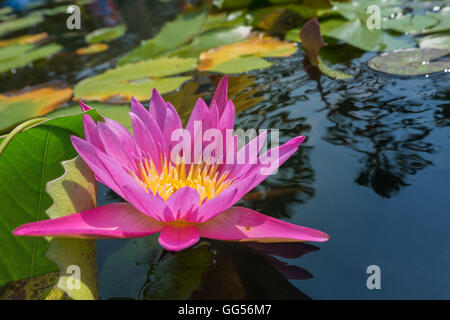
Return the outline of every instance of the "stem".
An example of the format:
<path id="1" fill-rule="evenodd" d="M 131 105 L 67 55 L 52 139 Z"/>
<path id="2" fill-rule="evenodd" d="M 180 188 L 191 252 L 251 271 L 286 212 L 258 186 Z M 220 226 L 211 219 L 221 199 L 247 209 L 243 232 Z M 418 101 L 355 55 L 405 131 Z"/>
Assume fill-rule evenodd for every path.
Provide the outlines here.
<path id="1" fill-rule="evenodd" d="M 4 139 L 0 144 L 0 157 L 9 143 L 17 134 L 43 122 L 49 119 L 47 118 L 36 118 L 24 122 L 19 125 L 15 128 L 7 135 L 6 135 Z"/>

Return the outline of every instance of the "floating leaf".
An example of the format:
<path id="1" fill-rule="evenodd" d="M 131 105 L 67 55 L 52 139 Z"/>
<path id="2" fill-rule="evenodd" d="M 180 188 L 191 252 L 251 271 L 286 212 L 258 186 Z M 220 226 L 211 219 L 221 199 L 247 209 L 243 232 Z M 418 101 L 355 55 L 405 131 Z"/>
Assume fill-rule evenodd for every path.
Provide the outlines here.
<path id="1" fill-rule="evenodd" d="M 75 300 L 90 300 L 98 298 L 97 281 L 96 244 L 95 240 L 61 238 L 52 238 L 46 256 L 58 265 L 60 270 L 60 277 L 57 286 Z M 46 191 L 53 201 L 53 205 L 45 213 L 52 219 L 62 217 L 71 214 L 95 208 L 97 203 L 96 199 L 97 189 L 97 184 L 94 174 L 81 158 L 78 156 L 74 159 L 62 162 L 65 172 L 61 177 L 47 183 Z M 71 286 L 73 279 L 71 273 L 68 273 L 70 266 L 77 266 L 80 270 L 79 288 Z"/>
<path id="2" fill-rule="evenodd" d="M 30 27 L 37 24 L 41 23 L 44 19 L 42 15 L 36 14 L 31 14 L 31 15 L 20 18 L 14 19 L 15 20 L 10 20 L 0 23 L 0 36 L 3 36 L 9 33 Z"/>
<path id="3" fill-rule="evenodd" d="M 128 129 L 131 130 L 132 126 L 129 114 L 130 110 L 130 104 L 122 105 L 102 104 L 97 102 L 89 103 L 89 106 L 96 109 L 97 112 L 103 116 L 117 121 L 123 125 Z M 53 118 L 62 116 L 79 114 L 81 113 L 80 106 L 77 104 L 58 109 L 48 114 L 47 117 Z M 148 96 L 146 100 L 148 100 Z"/>
<path id="4" fill-rule="evenodd" d="M 0 72 L 2 72 L 16 68 L 24 66 L 34 61 L 46 58 L 60 51 L 63 48 L 57 44 L 50 44 L 37 48 L 33 45 L 29 44 L 22 45 L 18 44 L 15 44 L 1 48 L 0 49 Z"/>
<path id="5" fill-rule="evenodd" d="M 340 19 L 330 19 L 321 24 L 322 34 L 345 42 L 364 51 L 389 51 L 407 48 L 414 46 L 414 41 L 397 36 L 393 36 L 379 29 L 368 29 L 365 24 L 359 19 L 348 21 Z"/>
<path id="6" fill-rule="evenodd" d="M 261 37 L 254 36 L 245 41 L 222 46 L 218 48 L 203 52 L 200 56 L 200 60 L 198 69 L 201 71 L 213 71 L 225 73 L 240 73 L 256 69 L 269 67 L 273 64 L 261 58 L 264 57 L 284 57 L 289 56 L 297 51 L 295 44 L 281 41 L 275 38 L 267 36 Z"/>
<path id="7" fill-rule="evenodd" d="M 118 25 L 113 27 L 103 28 L 96 30 L 90 33 L 86 36 L 86 40 L 89 44 L 90 43 L 109 42 L 120 37 L 124 34 L 126 30 L 126 26 L 124 25 Z"/>
<path id="8" fill-rule="evenodd" d="M 172 58 L 162 58 L 143 61 L 115 68 L 97 76 L 83 80 L 76 85 L 74 89 L 74 94 L 76 99 L 105 101 L 113 97 L 117 97 L 123 101 L 129 101 L 133 95 L 140 100 L 148 99 L 153 88 L 155 88 L 161 93 L 166 93 L 175 90 L 184 82 L 192 77 L 186 76 L 167 77 L 173 75 L 196 69 L 196 59 L 185 59 L 174 57 Z"/>
<path id="9" fill-rule="evenodd" d="M 50 87 L 46 87 L 25 92 L 20 94 L 10 95 L 0 95 L 0 131 L 10 127 L 18 123 L 34 117 L 38 117 L 46 114 L 57 108 L 60 105 L 70 99 L 72 92 L 71 88 L 59 89 Z"/>
<path id="10" fill-rule="evenodd" d="M 194 38 L 192 42 L 186 45 L 185 45 L 174 51 L 170 52 L 170 56 L 189 57 L 198 57 L 202 51 L 210 49 L 224 45 L 239 42 L 245 40 L 249 35 L 252 27 L 239 26 L 241 27 L 233 27 L 217 28 L 211 29 L 206 31 Z"/>
<path id="11" fill-rule="evenodd" d="M 95 43 L 91 44 L 87 47 L 77 49 L 76 52 L 79 55 L 87 55 L 99 53 L 107 50 L 110 47 L 106 44 L 102 43 Z"/>
<path id="12" fill-rule="evenodd" d="M 195 11 L 193 12 L 187 12 L 180 15 L 173 21 L 165 24 L 157 36 L 149 40 L 144 41 L 139 47 L 133 50 L 119 60 L 117 65 L 123 65 L 132 62 L 134 62 L 156 57 L 175 49 L 185 44 L 200 32 L 207 16 L 206 11 Z"/>
<path id="13" fill-rule="evenodd" d="M 445 49 L 450 50 L 450 34 L 433 34 L 435 35 L 431 35 L 423 37 L 419 39 L 418 40 L 420 48 L 432 48 Z"/>
<path id="14" fill-rule="evenodd" d="M 259 11 L 253 19 L 251 23 L 254 27 L 264 30 L 276 33 L 281 33 L 296 27 L 298 26 L 301 20 L 300 14 L 295 11 L 289 9 L 284 7 L 268 7 L 270 8 L 265 8 Z"/>
<path id="15" fill-rule="evenodd" d="M 405 50 L 401 50 L 382 54 L 368 61 L 369 67 L 375 70 L 391 74 L 410 76 L 427 74 L 442 71 L 446 69 L 450 69 L 450 59 L 434 61 L 447 55 L 450 54 L 450 50 L 429 48 L 413 48 Z"/>
<path id="16" fill-rule="evenodd" d="M 70 141 L 70 135 L 84 137 L 84 132 L 82 119 L 83 115 L 79 115 L 56 118 L 47 121 L 17 134 L 8 144 L 0 156 L 0 241 L 2 245 L 2 253 L 0 257 L 0 264 L 2 268 L 0 275 L 0 286 L 8 282 L 22 279 L 57 271 L 57 266 L 44 256 L 48 248 L 48 243 L 45 239 L 38 237 L 17 237 L 11 234 L 14 229 L 23 224 L 40 220 L 47 218 L 45 211 L 51 206 L 52 202 L 46 191 L 46 183 L 63 175 L 62 161 L 74 158 L 77 154 Z M 93 110 L 86 112 L 97 121 L 103 119 Z"/>
<path id="17" fill-rule="evenodd" d="M 67 299 L 63 291 L 57 288 L 57 284 L 60 273 L 54 272 L 52 273 L 45 274 L 31 278 L 23 279 L 8 283 L 0 289 L 0 300 L 60 300 Z"/>
<path id="18" fill-rule="evenodd" d="M 128 240 L 122 248 L 110 256 L 105 262 L 100 274 L 100 291 L 103 297 L 112 298 L 153 299 L 187 299 L 192 292 L 198 288 L 202 276 L 212 264 L 213 255 L 209 249 L 207 244 L 203 242 L 194 247 L 179 252 L 163 254 L 163 249 L 158 245 L 157 235 L 152 235 L 147 237 Z"/>
<path id="19" fill-rule="evenodd" d="M 417 33 L 425 29 L 435 25 L 439 22 L 439 20 L 429 15 L 417 15 L 409 14 L 407 15 L 403 15 L 388 19 L 383 19 L 381 25 L 383 29 L 388 29 L 403 33 Z"/>
<path id="20" fill-rule="evenodd" d="M 5 40 L 0 41 L 0 48 L 3 47 L 15 44 L 21 44 L 19 45 L 30 44 L 35 43 L 48 38 L 48 34 L 44 32 L 44 33 L 29 35 L 20 36 L 16 38 Z M 1 57 L 0 60 L 2 60 Z"/>
<path id="21" fill-rule="evenodd" d="M 450 30 L 450 6 L 448 6 L 443 8 L 438 12 L 427 12 L 427 15 L 437 19 L 440 22 L 428 29 L 422 31 L 421 33 L 423 34 L 439 32 L 446 31 Z"/>

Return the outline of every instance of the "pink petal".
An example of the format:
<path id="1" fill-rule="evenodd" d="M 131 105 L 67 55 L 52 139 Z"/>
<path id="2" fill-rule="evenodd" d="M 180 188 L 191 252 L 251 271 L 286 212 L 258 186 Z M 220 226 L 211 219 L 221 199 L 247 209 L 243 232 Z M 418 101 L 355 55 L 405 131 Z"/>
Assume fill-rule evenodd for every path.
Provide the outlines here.
<path id="1" fill-rule="evenodd" d="M 84 112 L 94 109 L 85 104 L 81 101 L 79 101 L 80 107 L 83 113 Z"/>
<path id="2" fill-rule="evenodd" d="M 167 105 L 167 110 L 164 128 L 163 136 L 165 137 L 166 141 L 166 145 L 169 146 L 169 150 L 172 150 L 173 146 L 176 144 L 176 140 L 175 142 L 171 140 L 172 134 L 175 130 L 183 129 L 181 120 L 176 110 L 170 102 L 168 102 Z"/>
<path id="3" fill-rule="evenodd" d="M 165 205 L 163 199 L 158 196 L 148 193 L 145 190 L 125 169 L 119 165 L 117 161 L 87 142 L 77 137 L 72 136 L 72 143 L 79 154 L 95 174 L 98 181 L 106 185 L 127 201 L 131 203 L 140 211 L 157 220 L 163 221 L 163 213 Z"/>
<path id="4" fill-rule="evenodd" d="M 170 209 L 173 214 L 175 220 L 185 220 L 189 222 L 194 222 L 196 214 L 197 209 L 200 203 L 200 195 L 198 191 L 193 188 L 189 187 L 182 187 L 175 192 L 167 199 L 166 204 Z"/>
<path id="5" fill-rule="evenodd" d="M 197 229 L 201 236 L 207 238 L 223 240 L 256 240 L 256 239 L 275 242 L 286 241 L 312 241 L 323 242 L 329 239 L 328 235 L 320 231 L 313 229 L 296 225 L 273 218 L 244 207 L 234 207 L 218 215 L 212 219 L 197 225 Z"/>
<path id="6" fill-rule="evenodd" d="M 216 102 L 218 107 L 220 117 L 222 115 L 224 111 L 227 104 L 228 98 L 228 76 L 225 75 L 220 81 L 217 87 L 212 100 Z"/>
<path id="7" fill-rule="evenodd" d="M 193 226 L 179 227 L 175 227 L 170 225 L 166 225 L 161 232 L 159 238 L 159 242 L 161 246 L 167 250 L 172 251 L 179 251 L 189 247 L 197 243 L 200 237 L 197 229 Z"/>
<path id="8" fill-rule="evenodd" d="M 19 236 L 52 236 L 82 238 L 132 238 L 145 236 L 159 231 L 163 228 L 163 224 L 154 220 L 143 214 L 127 203 L 113 203 L 82 212 L 73 214 L 60 218 L 44 220 L 23 225 L 14 230 L 13 234 Z"/>
<path id="9" fill-rule="evenodd" d="M 104 148 L 103 143 L 99 135 L 98 129 L 96 124 L 90 115 L 84 115 L 83 118 L 83 122 L 85 137 L 86 140 L 104 152 Z"/>
<path id="10" fill-rule="evenodd" d="M 164 129 L 166 114 L 167 110 L 166 112 L 167 107 L 166 103 L 157 90 L 154 88 L 152 92 L 152 95 L 149 106 L 149 113 L 152 118 L 156 121 L 162 132 Z"/>

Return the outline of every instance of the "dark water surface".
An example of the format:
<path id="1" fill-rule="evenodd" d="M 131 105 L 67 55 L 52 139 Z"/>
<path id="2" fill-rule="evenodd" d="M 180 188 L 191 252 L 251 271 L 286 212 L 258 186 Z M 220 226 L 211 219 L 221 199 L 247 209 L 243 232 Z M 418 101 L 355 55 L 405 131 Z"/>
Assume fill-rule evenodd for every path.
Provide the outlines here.
<path id="1" fill-rule="evenodd" d="M 290 58 L 271 59 L 277 63 L 270 68 L 230 78 L 231 97 L 242 111 L 238 114 L 236 124 L 240 128 L 279 128 L 282 142 L 301 134 L 308 138 L 298 152 L 282 166 L 277 175 L 270 177 L 254 191 L 260 191 L 240 204 L 260 212 L 298 224 L 323 230 L 332 236 L 329 242 L 312 245 L 284 245 L 252 247 L 248 245 L 218 242 L 209 243 L 216 256 L 216 265 L 204 275 L 200 288 L 192 294 L 191 298 L 296 298 L 331 299 L 450 298 L 450 143 L 450 90 L 448 73 L 406 78 L 395 77 L 370 71 L 365 64 L 375 54 L 358 52 L 350 57 L 344 57 L 342 67 L 355 76 L 352 80 L 338 81 L 322 76 L 319 80 L 313 69 L 306 72 L 301 49 Z M 112 66 L 119 56 L 133 48 L 139 41 L 155 35 L 164 22 L 174 18 L 179 10 L 172 2 L 163 4 L 157 1 L 117 1 L 114 10 L 95 18 L 92 7 L 88 26 L 97 28 L 107 25 L 116 19 L 123 20 L 128 26 L 127 35 L 114 43 L 107 52 L 91 57 L 57 57 L 31 70 L 22 70 L 1 79 L 2 92 L 48 81 L 63 81 L 73 85 L 82 78 L 99 73 Z M 123 297 L 137 298 L 136 288 L 145 287 L 143 283 L 126 283 L 125 271 L 112 277 L 100 278 L 100 294 L 102 298 Z M 185 84 L 181 91 L 182 104 L 192 104 L 195 99 L 187 92 L 192 83 L 200 83 L 194 93 L 209 100 L 221 76 L 207 73 L 197 73 L 193 82 Z M 128 241 L 123 240 L 99 240 L 98 245 L 98 263 L 100 276 L 111 257 Z M 377 264 L 381 270 L 381 290 L 368 290 L 366 268 Z M 99 191 L 100 204 L 117 201 L 103 186 Z M 145 264 L 124 269 L 141 273 L 138 279 L 147 273 L 149 266 Z M 81 39 L 60 37 L 68 48 Z M 61 35 L 63 25 L 57 25 L 58 17 L 53 17 L 55 34 Z M 330 52 L 349 49 L 345 46 L 334 46 Z"/>

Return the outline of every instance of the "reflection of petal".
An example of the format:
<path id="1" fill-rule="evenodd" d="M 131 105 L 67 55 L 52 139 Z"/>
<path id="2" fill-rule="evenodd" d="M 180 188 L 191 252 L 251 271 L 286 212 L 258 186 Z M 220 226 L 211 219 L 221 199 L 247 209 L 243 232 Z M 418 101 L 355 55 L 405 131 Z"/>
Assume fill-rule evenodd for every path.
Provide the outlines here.
<path id="1" fill-rule="evenodd" d="M 280 272 L 284 276 L 288 279 L 295 280 L 304 280 L 313 278 L 313 275 L 308 271 L 300 267 L 283 262 L 269 255 L 265 255 L 264 258 Z"/>
<path id="2" fill-rule="evenodd" d="M 263 254 L 267 254 L 274 255 L 284 258 L 291 259 L 298 258 L 304 255 L 314 251 L 318 251 L 319 248 L 309 244 L 305 243 L 292 242 L 282 243 L 267 243 L 249 242 L 246 244 L 253 249 Z"/>

